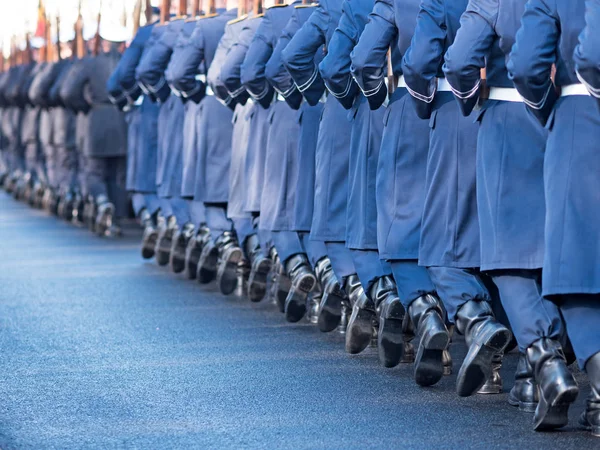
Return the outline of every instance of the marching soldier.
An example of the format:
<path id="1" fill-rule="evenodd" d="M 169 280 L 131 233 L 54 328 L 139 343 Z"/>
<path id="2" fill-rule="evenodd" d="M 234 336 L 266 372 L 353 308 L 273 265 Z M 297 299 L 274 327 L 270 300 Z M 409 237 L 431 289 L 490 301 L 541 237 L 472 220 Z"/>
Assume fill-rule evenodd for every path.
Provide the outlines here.
<path id="1" fill-rule="evenodd" d="M 196 154 L 191 156 L 184 170 L 188 175 L 189 189 L 194 188 L 193 193 L 194 202 L 203 202 L 205 207 L 206 223 L 212 236 L 205 233 L 197 265 L 197 278 L 200 283 L 204 284 L 216 279 L 218 262 L 229 248 L 238 245 L 231 222 L 227 217 L 228 185 L 231 154 L 232 126 L 232 110 L 218 101 L 211 89 L 206 88 L 206 73 L 212 62 L 220 40 L 223 35 L 226 23 L 237 16 L 237 4 L 227 4 L 228 9 L 223 8 L 226 4 L 222 1 L 217 10 L 199 19 L 189 39 L 189 44 L 184 47 L 178 47 L 169 70 L 169 83 L 186 100 L 201 104 L 197 120 L 197 129 L 198 143 L 195 150 Z"/>
<path id="2" fill-rule="evenodd" d="M 167 23 L 162 23 L 154 27 L 151 38 L 146 43 L 147 47 L 136 69 L 136 79 L 147 95 L 152 99 L 160 103 L 160 110 L 158 118 L 158 132 L 157 136 L 158 150 L 156 176 L 157 193 L 160 200 L 162 218 L 160 220 L 155 252 L 157 263 L 162 266 L 169 264 L 174 235 L 190 221 L 188 203 L 181 198 L 183 138 L 184 106 L 179 97 L 172 92 L 165 78 L 165 72 L 170 62 L 174 47 L 185 22 L 184 18 L 177 18 Z M 162 11 L 163 16 L 169 12 Z"/>
<path id="3" fill-rule="evenodd" d="M 146 259 L 153 258 L 158 232 L 156 228 L 157 217 L 160 205 L 156 193 L 157 124 L 159 108 L 149 97 L 144 95 L 135 78 L 135 68 L 139 63 L 146 48 L 145 44 L 150 39 L 155 23 L 153 22 L 139 29 L 132 42 L 124 53 L 107 86 L 111 102 L 121 110 L 127 110 L 126 117 L 128 124 L 127 190 L 131 193 L 131 197 L 134 213 L 144 228 L 144 236 L 142 240 L 142 256 Z"/>
<path id="4" fill-rule="evenodd" d="M 289 322 L 297 322 L 305 316 L 307 298 L 316 285 L 316 277 L 311 266 L 306 248 L 297 232 L 292 231 L 292 217 L 295 200 L 295 180 L 294 173 L 297 168 L 298 144 L 300 129 L 297 118 L 297 112 L 288 105 L 283 96 L 278 95 L 267 77 L 267 72 L 278 73 L 281 66 L 279 60 L 281 53 L 275 53 L 282 32 L 288 23 L 294 11 L 294 4 L 276 4 L 266 9 L 264 18 L 257 30 L 250 45 L 242 67 L 242 82 L 254 100 L 265 109 L 272 105 L 268 120 L 270 124 L 265 160 L 264 181 L 260 203 L 260 228 L 270 232 L 281 267 L 276 298 L 279 308 Z"/>
<path id="5" fill-rule="evenodd" d="M 598 204 L 597 174 L 600 169 L 600 158 L 594 138 L 600 131 L 600 118 L 595 100 L 577 77 L 574 55 L 579 36 L 585 26 L 585 1 L 555 2 L 532 0 L 526 4 L 521 26 L 508 61 L 508 72 L 529 110 L 549 131 L 544 159 L 544 179 L 546 206 L 545 241 L 542 286 L 542 294 L 559 306 L 580 368 L 587 372 L 592 386 L 592 396 L 587 403 L 582 423 L 591 429 L 593 434 L 600 435 L 598 391 L 600 383 L 600 268 L 596 261 L 600 243 L 596 215 Z M 541 430 L 562 427 L 568 423 L 568 409 L 578 395 L 577 384 L 567 367 L 564 352 L 556 340 L 540 339 L 526 350 L 538 386 L 539 401 L 534 418 L 534 429 Z M 553 65 L 556 69 L 554 84 L 551 76 Z"/>
<path id="6" fill-rule="evenodd" d="M 420 0 L 377 0 L 362 34 L 352 53 L 352 73 L 373 111 L 388 101 L 388 89 L 385 82 L 386 57 L 392 44 L 391 60 L 392 84 L 397 86 L 390 98 L 384 118 L 384 127 L 378 165 L 376 196 L 377 206 L 378 245 L 380 256 L 390 262 L 400 299 L 412 323 L 418 342 L 415 360 L 415 380 L 421 387 L 436 384 L 451 366 L 445 352 L 449 342 L 449 334 L 444 322 L 443 308 L 426 268 L 418 265 L 422 213 L 426 189 L 426 168 L 429 145 L 429 130 L 428 121 L 419 118 L 412 106 L 402 71 L 401 61 L 413 37 Z"/>
<path id="7" fill-rule="evenodd" d="M 116 30 L 113 35 L 102 35 L 98 31 L 96 39 L 102 39 L 102 53 L 82 60 L 70 71 L 61 88 L 61 95 L 64 101 L 75 110 L 86 114 L 83 131 L 83 144 L 82 151 L 86 158 L 84 170 L 87 188 L 98 210 L 95 220 L 97 234 L 109 236 L 121 234 L 119 220 L 127 215 L 127 198 L 125 193 L 127 136 L 126 124 L 122 113 L 115 111 L 109 100 L 106 85 L 120 58 L 117 46 L 125 40 L 123 30 Z"/>
<path id="8" fill-rule="evenodd" d="M 348 334 L 359 336 L 365 349 L 371 338 L 373 321 L 378 320 L 378 352 L 381 363 L 387 367 L 396 366 L 405 354 L 402 328 L 405 311 L 397 295 L 390 264 L 381 260 L 377 248 L 377 226 L 376 187 L 377 168 L 383 130 L 384 107 L 371 111 L 368 102 L 351 75 L 351 53 L 364 29 L 375 1 L 354 2 L 346 0 L 342 7 L 342 16 L 329 44 L 327 54 L 319 67 L 328 91 L 349 111 L 353 118 L 352 133 L 350 144 L 347 246 L 352 250 L 353 260 L 361 283 L 365 288 L 365 295 L 353 307 L 353 313 L 348 324 Z"/>
<path id="9" fill-rule="evenodd" d="M 248 298 L 253 302 L 259 302 L 265 297 L 266 293 L 268 277 L 272 267 L 272 260 L 269 256 L 270 251 L 275 249 L 271 247 L 270 234 L 265 230 L 259 230 L 261 196 L 264 180 L 265 157 L 269 127 L 269 118 L 271 106 L 267 109 L 250 99 L 250 95 L 241 82 L 241 68 L 247 52 L 255 33 L 263 19 L 263 15 L 259 6 L 263 4 L 257 0 L 255 4 L 252 17 L 242 21 L 244 25 L 236 41 L 233 42 L 221 67 L 220 76 L 230 98 L 238 104 L 247 104 L 249 109 L 247 114 L 248 122 L 248 127 L 251 131 L 248 137 L 244 171 L 246 184 L 245 189 L 243 211 L 251 214 L 253 218 L 253 233 L 247 238 L 247 244 L 244 249 L 250 264 L 250 272 L 247 284 L 247 290 Z"/>
<path id="10" fill-rule="evenodd" d="M 487 385 L 485 393 L 500 393 L 502 388 L 497 365 L 493 360 L 503 353 L 511 338 L 510 331 L 495 319 L 490 303 L 491 297 L 479 273 L 480 257 L 479 230 L 475 189 L 475 165 L 477 134 L 477 126 L 472 117 L 463 117 L 442 72 L 443 58 L 446 49 L 453 41 L 460 24 L 460 16 L 465 11 L 468 1 L 464 0 L 450 2 L 446 0 L 423 0 L 411 44 L 404 56 L 402 67 L 408 90 L 413 98 L 419 117 L 430 120 L 431 133 L 427 169 L 427 182 L 419 251 L 419 264 L 427 267 L 437 292 L 446 308 L 448 319 L 465 338 L 469 350 L 458 373 L 456 389 L 460 397 L 474 394 L 489 380 L 494 385 Z"/>
<path id="11" fill-rule="evenodd" d="M 525 6 L 526 0 L 506 0 L 513 14 L 499 14 L 500 4 L 489 5 L 479 1 L 471 2 L 462 17 L 461 24 L 453 44 L 446 53 L 444 72 L 463 114 L 469 117 L 482 94 L 481 68 L 487 68 L 486 86 L 490 89 L 489 96 L 477 116 L 479 127 L 477 150 L 477 203 L 480 227 L 481 251 L 481 270 L 488 272 L 498 289 L 521 352 L 514 386 L 509 394 L 509 403 L 524 411 L 533 412 L 537 405 L 537 391 L 531 367 L 526 358 L 526 350 L 540 339 L 553 340 L 559 345 L 565 335 L 564 325 L 557 306 L 541 295 L 541 288 L 544 242 L 545 203 L 543 185 L 543 164 L 547 133 L 538 121 L 527 112 L 525 105 L 510 81 L 506 69 L 506 60 L 516 35 Z M 490 53 L 494 47 L 500 50 Z"/>

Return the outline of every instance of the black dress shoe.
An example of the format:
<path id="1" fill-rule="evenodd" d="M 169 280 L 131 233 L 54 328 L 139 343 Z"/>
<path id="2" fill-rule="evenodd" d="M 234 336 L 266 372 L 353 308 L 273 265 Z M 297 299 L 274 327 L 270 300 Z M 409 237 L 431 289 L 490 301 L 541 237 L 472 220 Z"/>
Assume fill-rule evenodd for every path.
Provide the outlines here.
<path id="1" fill-rule="evenodd" d="M 196 279 L 198 268 L 198 262 L 205 244 L 210 241 L 210 229 L 205 225 L 201 225 L 196 234 L 192 239 L 190 239 L 186 248 L 185 265 L 188 279 Z"/>
<path id="2" fill-rule="evenodd" d="M 171 216 L 159 227 L 159 231 L 156 243 L 155 253 L 157 264 L 160 266 L 166 266 L 169 262 L 173 236 L 178 228 L 177 221 L 175 216 Z"/>
<path id="3" fill-rule="evenodd" d="M 576 381 L 567 366 L 565 356 L 559 342 L 545 337 L 534 342 L 527 350 L 527 358 L 533 369 L 534 377 L 538 385 L 539 402 L 534 415 L 534 430 L 538 431 L 559 428 L 568 424 L 568 410 L 571 404 L 576 400 L 579 391 Z"/>
<path id="4" fill-rule="evenodd" d="M 115 209 L 114 205 L 110 202 L 106 200 L 102 200 L 98 202 L 98 206 L 97 215 L 95 220 L 96 224 L 95 231 L 98 236 L 108 236 L 108 231 L 113 226 Z"/>
<path id="5" fill-rule="evenodd" d="M 470 300 L 459 309 L 456 315 L 456 329 L 465 336 L 468 352 L 458 372 L 456 386 L 458 395 L 463 397 L 472 395 L 478 391 L 492 375 L 492 360 L 496 354 L 503 353 L 511 338 L 511 332 L 503 325 L 496 320 L 488 302 Z"/>
<path id="6" fill-rule="evenodd" d="M 243 258 L 243 252 L 239 245 L 234 233 L 230 233 L 218 243 L 218 250 L 219 254 L 216 278 L 220 292 L 224 295 L 231 295 L 237 289 L 239 282 L 239 276 Z"/>
<path id="7" fill-rule="evenodd" d="M 352 274 L 345 279 L 344 286 L 344 290 L 348 297 L 348 301 L 352 308 L 352 312 L 346 330 L 346 337 L 345 346 L 346 352 L 353 354 L 357 354 L 365 350 L 370 345 L 373 335 L 373 326 L 375 315 L 375 305 L 367 296 L 356 274 Z"/>
<path id="8" fill-rule="evenodd" d="M 286 320 L 292 323 L 298 322 L 305 316 L 307 307 L 307 300 L 310 293 L 314 288 L 316 284 L 316 277 L 308 260 L 306 254 L 296 254 L 289 258 L 285 265 L 288 276 L 291 281 L 290 289 L 286 298 L 284 309 Z"/>
<path id="9" fill-rule="evenodd" d="M 508 396 L 508 403 L 513 406 L 517 407 L 521 411 L 531 413 L 535 412 L 538 402 L 538 390 L 537 385 L 534 379 L 533 370 L 524 353 L 520 353 L 515 376 L 515 382 Z"/>
<path id="10" fill-rule="evenodd" d="M 579 423 L 585 428 L 591 431 L 592 435 L 596 437 L 600 437 L 600 353 L 597 353 L 589 359 L 586 364 L 585 367 L 590 383 L 591 391 L 589 396 L 586 401 L 586 408 L 579 418 Z"/>
<path id="11" fill-rule="evenodd" d="M 251 234 L 246 240 L 244 246 L 251 266 L 247 286 L 247 295 L 251 302 L 259 302 L 263 300 L 267 291 L 267 285 L 269 273 L 272 265 L 272 259 L 265 255 L 261 247 L 257 234 Z"/>
<path id="12" fill-rule="evenodd" d="M 414 374 L 416 383 L 421 386 L 430 386 L 435 384 L 442 378 L 444 371 L 443 357 L 449 343 L 449 334 L 443 319 L 443 310 L 439 300 L 434 294 L 426 294 L 412 301 L 409 307 L 408 312 L 414 327 L 418 341 L 417 351 L 415 357 L 415 364 Z"/>
<path id="13" fill-rule="evenodd" d="M 162 227 L 166 226 L 164 218 L 156 213 L 156 215 L 151 215 L 145 208 L 140 212 L 139 221 L 140 219 L 140 224 L 144 229 L 141 245 L 141 254 L 143 259 L 152 259 L 155 255 L 155 250 L 159 232 L 159 220 Z"/>
<path id="14" fill-rule="evenodd" d="M 405 342 L 403 328 L 405 313 L 405 309 L 397 295 L 396 286 L 391 276 L 384 276 L 376 280 L 370 291 L 370 297 L 374 303 L 377 311 L 378 325 L 377 342 L 378 354 L 380 362 L 383 366 L 389 368 L 394 367 L 400 363 L 404 355 Z"/>
<path id="15" fill-rule="evenodd" d="M 193 224 L 187 222 L 183 227 L 175 232 L 172 241 L 172 245 L 170 253 L 170 266 L 173 272 L 176 274 L 183 272 L 185 268 L 186 249 L 189 241 L 194 235 L 195 228 Z"/>
<path id="16" fill-rule="evenodd" d="M 315 272 L 322 291 L 320 301 L 318 308 L 317 323 L 319 330 L 323 332 L 329 332 L 333 331 L 339 326 L 342 315 L 342 303 L 346 296 L 332 268 L 330 259 L 327 256 L 318 261 L 315 268 Z"/>
<path id="17" fill-rule="evenodd" d="M 503 382 L 502 377 L 500 372 L 502 365 L 503 357 L 503 353 L 497 353 L 492 360 L 491 366 L 492 372 L 489 378 L 487 378 L 485 382 L 481 388 L 477 392 L 477 394 L 487 395 L 492 394 L 498 394 L 502 393 L 503 389 Z"/>

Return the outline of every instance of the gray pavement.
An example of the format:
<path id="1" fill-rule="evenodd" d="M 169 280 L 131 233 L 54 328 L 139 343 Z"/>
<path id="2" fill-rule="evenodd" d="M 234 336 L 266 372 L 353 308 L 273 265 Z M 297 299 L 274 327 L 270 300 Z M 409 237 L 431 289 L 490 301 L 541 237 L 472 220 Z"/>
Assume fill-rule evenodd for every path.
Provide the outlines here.
<path id="1" fill-rule="evenodd" d="M 507 355 L 503 370 L 505 394 L 461 399 L 454 394 L 454 376 L 446 377 L 439 385 L 425 390 L 414 385 L 409 365 L 386 370 L 378 365 L 375 348 L 353 358 L 344 353 L 342 336 L 322 333 L 307 323 L 291 325 L 269 304 L 254 305 L 238 298 L 228 297 L 172 274 L 139 256 L 139 234 L 133 233 L 120 240 L 105 241 L 0 194 L 0 448 L 154 448 L 579 448 L 600 448 L 600 441 L 577 429 L 576 418 L 588 389 L 581 374 L 582 393 L 572 412 L 572 426 L 556 433 L 534 433 L 531 429 L 532 416 L 513 409 L 506 401 L 516 363 L 516 354 Z M 460 342 L 452 348 L 456 372 L 465 350 Z"/>

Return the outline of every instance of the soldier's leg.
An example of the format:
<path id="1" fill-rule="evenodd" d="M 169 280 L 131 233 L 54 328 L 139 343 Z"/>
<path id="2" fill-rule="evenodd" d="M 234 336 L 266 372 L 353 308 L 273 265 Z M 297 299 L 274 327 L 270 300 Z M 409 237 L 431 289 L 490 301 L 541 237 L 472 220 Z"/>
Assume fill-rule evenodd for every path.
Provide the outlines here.
<path id="1" fill-rule="evenodd" d="M 197 275 L 198 263 L 204 246 L 210 238 L 210 231 L 206 223 L 206 209 L 203 202 L 195 200 L 188 200 L 188 204 L 191 222 L 195 227 L 195 231 L 193 235 L 187 243 L 185 251 L 185 258 L 184 263 L 187 276 L 190 279 L 194 279 Z"/>
<path id="2" fill-rule="evenodd" d="M 381 363 L 386 367 L 394 367 L 401 361 L 404 354 L 405 344 L 403 337 L 403 326 L 405 314 L 405 310 L 398 296 L 392 273 L 392 268 L 390 263 L 380 260 L 378 250 L 363 250 L 351 249 L 354 264 L 357 274 L 366 293 L 366 297 L 360 302 L 353 306 L 353 313 L 348 327 L 354 334 L 365 333 L 364 340 L 372 323 L 378 323 L 377 335 L 378 339 L 378 352 Z"/>
<path id="3" fill-rule="evenodd" d="M 211 239 L 205 244 L 199 259 L 197 277 L 199 282 L 203 284 L 209 283 L 215 279 L 217 274 L 217 266 L 220 254 L 227 248 L 236 243 L 232 222 L 227 216 L 227 203 L 205 203 L 206 213 L 206 221 L 211 234 Z"/>
<path id="4" fill-rule="evenodd" d="M 195 223 L 191 215 L 190 204 L 190 200 L 179 197 L 171 197 L 171 204 L 178 226 L 173 236 L 171 246 L 169 263 L 174 273 L 181 273 L 185 269 L 186 257 L 186 250 L 188 243 L 195 233 Z"/>
<path id="5" fill-rule="evenodd" d="M 523 411 L 534 412 L 538 401 L 537 387 L 533 375 L 533 370 L 526 357 L 527 349 L 540 339 L 547 339 L 562 343 L 566 337 L 564 324 L 558 308 L 554 303 L 546 299 L 542 295 L 541 277 L 542 273 L 541 269 L 530 270 L 522 269 L 491 270 L 490 274 L 494 283 L 498 288 L 499 294 L 519 347 L 521 353 L 517 370 L 515 384 L 509 394 L 509 403 Z"/>
<path id="6" fill-rule="evenodd" d="M 591 431 L 594 436 L 600 437 L 600 312 L 600 294 L 574 294 L 560 296 L 559 302 L 566 326 L 580 368 L 586 371 L 590 382 L 591 392 L 586 403 L 586 409 L 582 414 L 579 420 L 580 424 Z M 540 386 L 541 395 L 544 395 L 545 386 Z"/>
<path id="7" fill-rule="evenodd" d="M 249 237 L 255 232 L 251 215 L 249 214 L 245 217 L 235 217 L 231 218 L 235 232 L 235 241 L 231 241 L 229 245 L 220 249 L 219 259 L 217 273 L 217 284 L 222 294 L 229 295 L 235 291 L 240 283 L 240 281 L 243 285 L 249 274 L 249 260 L 245 258 L 243 249 L 247 245 Z"/>
<path id="8" fill-rule="evenodd" d="M 142 193 L 136 192 L 131 195 L 132 208 L 136 217 L 140 217 L 143 210 L 147 210 L 147 204 L 145 195 Z"/>
<path id="9" fill-rule="evenodd" d="M 418 340 L 414 370 L 415 381 L 422 386 L 429 386 L 438 382 L 444 374 L 444 362 L 450 337 L 445 324 L 443 307 L 435 291 L 435 287 L 426 268 L 419 266 L 417 260 L 389 260 L 400 300 L 407 312 L 405 329 L 412 329 Z"/>
<path id="10" fill-rule="evenodd" d="M 128 198 L 126 188 L 126 178 L 127 172 L 126 159 L 123 155 L 118 157 L 111 158 L 107 161 L 108 169 L 108 185 L 110 202 L 114 204 L 115 208 L 114 214 L 117 219 L 121 219 L 126 217 L 128 212 Z"/>
<path id="11" fill-rule="evenodd" d="M 509 330 L 495 319 L 490 303 L 491 297 L 481 278 L 478 270 L 449 267 L 429 267 L 428 271 L 439 295 L 446 309 L 448 321 L 456 326 L 457 331 L 464 335 L 469 350 L 458 373 L 457 382 L 457 393 L 461 396 L 468 396 L 476 393 L 493 374 L 493 361 L 495 356 L 503 353 L 512 338 Z"/>
<path id="12" fill-rule="evenodd" d="M 264 230 L 259 230 L 259 215 L 255 214 L 252 218 L 252 224 L 253 232 L 249 235 L 243 248 L 246 257 L 250 263 L 250 273 L 247 285 L 247 295 L 251 302 L 260 302 L 266 296 L 268 276 L 273 265 L 273 259 L 269 257 L 271 248 L 270 233 Z"/>

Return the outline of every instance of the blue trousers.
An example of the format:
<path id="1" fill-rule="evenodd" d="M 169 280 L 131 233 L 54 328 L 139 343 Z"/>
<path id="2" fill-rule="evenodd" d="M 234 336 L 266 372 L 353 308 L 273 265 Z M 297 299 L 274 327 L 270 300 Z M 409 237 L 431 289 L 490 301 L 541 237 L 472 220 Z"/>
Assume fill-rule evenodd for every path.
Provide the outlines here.
<path id="1" fill-rule="evenodd" d="M 296 231 L 271 231 L 271 238 L 279 256 L 281 263 L 285 264 L 289 258 L 297 254 L 306 253 L 300 237 Z"/>
<path id="2" fill-rule="evenodd" d="M 236 232 L 239 244 L 243 248 L 246 240 L 250 235 L 255 233 L 251 217 L 237 218 L 232 218 L 233 226 Z"/>
<path id="3" fill-rule="evenodd" d="M 187 199 L 188 205 L 190 220 L 193 225 L 197 226 L 201 224 L 206 223 L 206 213 L 204 203 L 200 201 L 191 200 Z"/>
<path id="4" fill-rule="evenodd" d="M 572 294 L 560 296 L 558 301 L 560 306 L 560 310 L 564 319 L 566 326 L 567 333 L 570 339 L 580 368 L 584 369 L 585 365 L 589 358 L 600 352 L 600 294 Z"/>
<path id="5" fill-rule="evenodd" d="M 376 281 L 376 280 L 387 275 L 392 275 L 392 269 L 390 264 L 386 261 L 380 259 L 378 250 L 365 250 L 351 249 L 352 258 L 356 272 L 363 287 L 367 292 Z"/>
<path id="6" fill-rule="evenodd" d="M 315 267 L 317 262 L 323 258 L 327 256 L 327 249 L 324 242 L 319 240 L 310 240 L 310 232 L 298 232 L 300 239 L 305 250 L 309 260 L 313 268 Z"/>
<path id="7" fill-rule="evenodd" d="M 150 214 L 154 214 L 160 207 L 160 201 L 155 193 L 143 193 L 137 192 L 131 195 L 132 206 L 137 218 L 144 207 Z"/>
<path id="8" fill-rule="evenodd" d="M 232 224 L 231 220 L 227 218 L 227 214 L 226 209 L 224 206 L 212 204 L 205 204 L 206 222 L 211 231 L 212 236 L 215 238 L 227 231 L 232 231 Z"/>
<path id="9" fill-rule="evenodd" d="M 506 269 L 504 270 L 496 270 L 489 272 L 494 283 L 498 288 L 501 301 L 520 349 L 523 353 L 535 341 L 545 337 L 561 341 L 564 337 L 565 329 L 558 307 L 552 302 L 546 299 L 542 295 L 541 277 L 542 273 L 541 269 Z"/>
<path id="10" fill-rule="evenodd" d="M 397 286 L 399 298 L 406 310 L 414 300 L 421 296 L 435 292 L 435 287 L 428 271 L 425 267 L 419 266 L 417 259 L 405 260 L 390 260 L 389 263 L 391 267 L 393 276 Z"/>
<path id="11" fill-rule="evenodd" d="M 488 290 L 480 277 L 479 271 L 475 269 L 469 269 L 450 267 L 433 266 L 427 268 L 432 281 L 440 298 L 443 303 L 448 315 L 448 321 L 453 324 L 455 323 L 455 316 L 460 307 L 470 300 L 491 302 L 491 297 Z"/>
<path id="12" fill-rule="evenodd" d="M 172 210 L 172 214 L 176 217 L 179 228 L 191 221 L 189 208 L 188 201 L 180 197 L 171 197 L 167 199 L 170 205 Z"/>
<path id="13" fill-rule="evenodd" d="M 342 283 L 349 276 L 357 273 L 353 263 L 352 252 L 346 246 L 344 241 L 326 241 L 325 244 L 327 254 L 331 262 L 332 268 L 340 283 Z"/>

